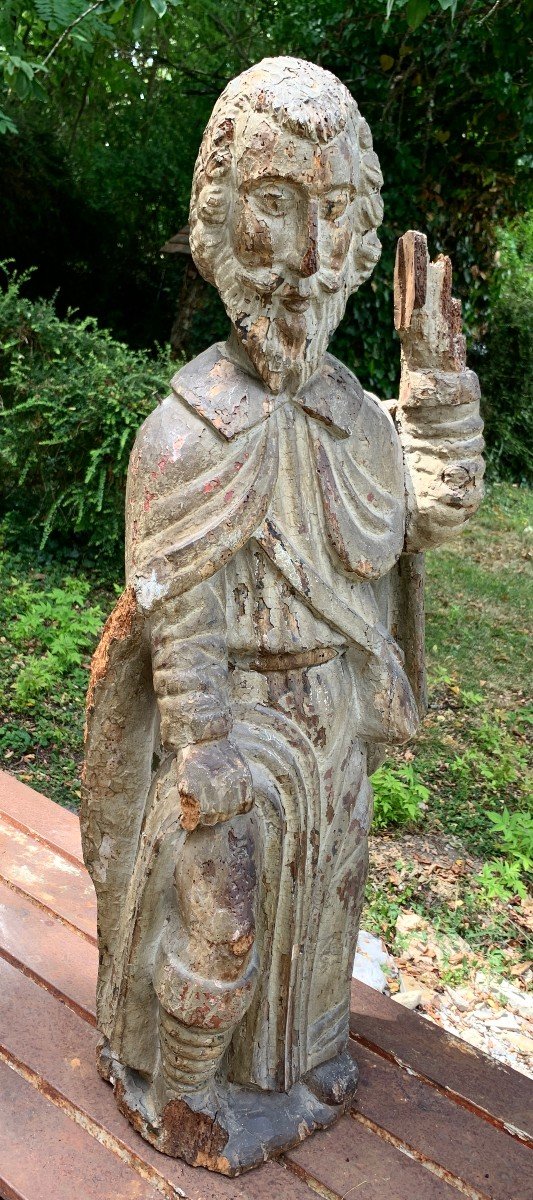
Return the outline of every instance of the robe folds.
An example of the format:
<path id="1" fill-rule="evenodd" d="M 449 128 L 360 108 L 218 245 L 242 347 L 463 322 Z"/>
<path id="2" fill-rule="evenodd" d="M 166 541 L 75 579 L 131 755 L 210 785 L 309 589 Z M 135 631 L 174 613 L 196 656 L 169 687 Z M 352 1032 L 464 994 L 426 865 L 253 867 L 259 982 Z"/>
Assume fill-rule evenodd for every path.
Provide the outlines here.
<path id="1" fill-rule="evenodd" d="M 107 624 L 93 664 L 88 710 L 82 821 L 84 853 L 99 899 L 98 1023 L 118 1059 L 149 1077 L 154 1074 L 158 1002 L 153 982 L 162 945 L 178 946 L 181 938 L 173 883 L 185 837 L 176 805 L 175 772 L 181 750 L 191 743 L 230 736 L 250 765 L 254 799 L 250 822 L 258 881 L 256 939 L 239 986 L 251 997 L 246 1015 L 235 1032 L 226 1062 L 229 1079 L 269 1090 L 288 1090 L 303 1073 L 341 1051 L 347 1036 L 349 982 L 366 873 L 366 841 L 371 815 L 370 763 L 377 765 L 381 747 L 413 737 L 424 702 L 422 556 L 402 554 L 405 534 L 405 471 L 400 440 L 388 411 L 331 355 L 297 398 L 275 397 L 216 345 L 176 375 L 172 393 L 144 423 L 131 454 L 127 496 L 127 588 Z M 223 980 L 210 982 L 222 1005 L 232 1005 Z"/>

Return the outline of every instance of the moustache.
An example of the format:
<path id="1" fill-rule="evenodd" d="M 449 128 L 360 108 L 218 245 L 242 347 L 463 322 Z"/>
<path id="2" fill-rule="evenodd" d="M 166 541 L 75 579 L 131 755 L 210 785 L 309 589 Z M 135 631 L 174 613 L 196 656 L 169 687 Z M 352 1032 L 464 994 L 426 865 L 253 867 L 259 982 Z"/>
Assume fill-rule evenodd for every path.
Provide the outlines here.
<path id="1" fill-rule="evenodd" d="M 321 267 L 311 278 L 304 278 L 294 276 L 289 278 L 274 271 L 269 271 L 237 272 L 237 280 L 245 289 L 258 296 L 266 302 L 277 298 L 289 308 L 293 307 L 297 312 L 299 302 L 309 302 L 319 297 L 321 292 L 334 295 L 344 286 L 344 275 L 336 271 Z M 307 306 L 302 303 L 301 308 Z"/>

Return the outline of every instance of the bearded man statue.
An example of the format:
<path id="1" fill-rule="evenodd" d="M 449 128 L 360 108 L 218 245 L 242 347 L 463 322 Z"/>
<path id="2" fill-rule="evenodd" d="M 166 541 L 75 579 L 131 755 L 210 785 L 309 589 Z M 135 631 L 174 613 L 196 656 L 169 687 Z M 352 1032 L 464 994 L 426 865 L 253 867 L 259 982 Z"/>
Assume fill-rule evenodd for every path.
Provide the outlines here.
<path id="1" fill-rule="evenodd" d="M 466 368 L 458 302 L 452 300 L 449 259 L 428 263 L 423 235 L 407 233 L 398 246 L 396 324 L 402 340 L 402 379 L 398 403 L 377 400 L 326 348 L 351 295 L 372 271 L 380 255 L 381 173 L 368 126 L 346 88 L 331 74 L 302 60 L 268 58 L 230 83 L 216 104 L 202 141 L 194 175 L 189 239 L 196 267 L 219 291 L 232 325 L 227 343 L 214 345 L 175 375 L 171 394 L 144 422 L 131 455 L 127 492 L 127 587 L 109 620 L 92 665 L 82 819 L 85 858 L 98 895 L 100 1072 L 112 1082 L 118 1104 L 142 1135 L 164 1152 L 233 1176 L 333 1122 L 352 1100 L 358 1070 L 348 1047 L 350 981 L 366 874 L 372 794 L 369 778 L 387 747 L 413 737 L 423 709 L 423 551 L 456 533 L 481 501 L 481 441 L 477 378 Z"/>

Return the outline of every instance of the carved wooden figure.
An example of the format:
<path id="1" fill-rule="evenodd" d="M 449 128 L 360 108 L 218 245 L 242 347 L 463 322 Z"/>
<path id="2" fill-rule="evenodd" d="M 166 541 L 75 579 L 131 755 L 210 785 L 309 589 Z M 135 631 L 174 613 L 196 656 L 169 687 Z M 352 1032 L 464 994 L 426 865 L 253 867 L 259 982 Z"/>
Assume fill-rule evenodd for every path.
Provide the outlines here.
<path id="1" fill-rule="evenodd" d="M 231 82 L 215 106 L 196 163 L 190 217 L 192 254 L 200 272 L 218 288 L 232 325 L 227 343 L 214 345 L 175 375 L 170 396 L 144 422 L 131 455 L 127 494 L 127 588 L 108 622 L 94 660 L 89 698 L 82 826 L 85 857 L 98 894 L 100 1072 L 113 1083 L 117 1102 L 143 1136 L 162 1151 L 231 1176 L 335 1121 L 354 1093 L 358 1072 L 347 1050 L 350 980 L 367 867 L 367 837 L 372 811 L 371 774 L 387 746 L 413 737 L 423 708 L 423 551 L 454 535 L 480 503 L 482 467 L 477 378 L 466 368 L 458 302 L 452 300 L 450 260 L 429 264 L 424 236 L 410 232 L 398 244 L 395 321 L 403 346 L 399 402 L 384 404 L 325 350 L 351 293 L 370 275 L 380 255 L 381 173 L 368 126 L 346 88 L 328 72 L 301 60 L 266 59 Z"/>

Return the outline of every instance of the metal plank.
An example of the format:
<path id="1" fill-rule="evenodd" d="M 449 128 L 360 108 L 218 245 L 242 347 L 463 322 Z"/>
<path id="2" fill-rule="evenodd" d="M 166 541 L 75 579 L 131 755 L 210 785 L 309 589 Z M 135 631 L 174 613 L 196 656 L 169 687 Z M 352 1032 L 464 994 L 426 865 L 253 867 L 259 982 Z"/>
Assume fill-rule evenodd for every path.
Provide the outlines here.
<path id="1" fill-rule="evenodd" d="M 83 862 L 79 821 L 77 816 L 6 772 L 0 770 L 0 812 L 26 832 L 36 837 L 57 851 L 78 862 Z"/>
<path id="2" fill-rule="evenodd" d="M 465 1042 L 443 1030 L 365 985 L 354 981 L 352 985 L 350 1027 L 351 1036 L 365 1046 L 433 1082 L 459 1103 L 471 1108 L 510 1132 L 527 1140 L 533 1140 L 533 1089 L 527 1077 L 488 1057 Z"/>
<path id="3" fill-rule="evenodd" d="M 39 981 L 51 992 L 57 995 L 89 1021 L 94 1024 L 96 984 L 98 956 L 96 947 L 83 936 L 64 925 L 55 916 L 46 913 L 30 900 L 0 882 L 0 955 L 19 965 L 23 971 Z"/>
<path id="4" fill-rule="evenodd" d="M 330 1197 L 332 1193 L 355 1200 L 359 1196 L 365 1200 L 427 1200 L 458 1200 L 458 1191 L 421 1165 L 347 1116 L 343 1118 L 331 1129 L 315 1135 L 295 1150 L 286 1155 L 287 1164 L 316 1191 L 320 1187 L 319 1195 Z"/>
<path id="5" fill-rule="evenodd" d="M 359 1046 L 354 1053 L 360 1067 L 360 1079 L 354 1109 L 422 1156 L 439 1165 L 470 1187 L 496 1200 L 530 1200 L 533 1163 L 531 1152 L 524 1144 L 488 1123 L 472 1112 L 460 1107 L 445 1095 L 382 1058 Z"/>
<path id="6" fill-rule="evenodd" d="M 92 883 L 85 869 L 22 831 L 0 816 L 0 877 L 36 901 L 44 908 L 58 915 L 62 920 L 79 929 L 94 941 L 96 930 L 96 899 Z"/>
<path id="7" fill-rule="evenodd" d="M 231 1180 L 189 1167 L 180 1161 L 166 1157 L 144 1142 L 117 1109 L 110 1086 L 100 1079 L 95 1068 L 95 1054 L 98 1035 L 86 1022 L 14 967 L 0 960 L 0 983 L 2 1026 L 0 1055 L 41 1082 L 51 1099 L 113 1154 L 127 1161 L 164 1195 L 171 1197 L 183 1194 L 190 1200 L 261 1200 L 274 1197 L 284 1200 L 311 1200 L 306 1186 L 296 1181 L 280 1164 L 270 1163 L 239 1180 Z"/>
<path id="8" fill-rule="evenodd" d="M 0 1086 L 3 1099 L 0 1133 L 0 1187 L 2 1194 L 22 1200 L 80 1200 L 81 1196 L 96 1200 L 161 1200 L 161 1193 L 144 1180 L 129 1166 L 110 1153 L 39 1091 L 4 1064 L 0 1062 Z"/>

